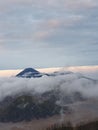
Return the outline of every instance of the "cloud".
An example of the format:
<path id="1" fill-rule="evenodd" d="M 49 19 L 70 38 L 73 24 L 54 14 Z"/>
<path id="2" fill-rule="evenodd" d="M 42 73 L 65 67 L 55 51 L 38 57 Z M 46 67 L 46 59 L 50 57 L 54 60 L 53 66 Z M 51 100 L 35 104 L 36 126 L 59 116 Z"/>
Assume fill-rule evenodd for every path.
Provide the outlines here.
<path id="1" fill-rule="evenodd" d="M 2 65 L 0 65 L 1 69 L 5 67 L 7 67 L 4 69 L 8 69 L 8 64 L 6 64 L 7 61 L 11 66 L 13 69 L 13 64 L 10 59 L 9 63 L 8 60 L 9 58 L 14 60 L 16 64 L 20 63 L 21 69 L 23 64 L 28 65 L 27 62 L 31 64 L 31 62 L 27 59 L 32 56 L 32 60 L 36 62 L 36 66 L 37 64 L 44 65 L 41 67 L 52 66 L 63 66 L 64 64 L 71 65 L 80 65 L 98 64 L 97 57 L 97 44 L 96 47 L 92 46 L 91 43 L 96 42 L 96 44 L 98 40 L 97 33 L 97 23 L 98 1 L 96 0 L 74 0 L 76 1 L 70 0 L 48 0 L 50 1 L 42 0 L 3 0 L 5 1 L 0 1 L 0 49 L 4 48 L 2 49 L 5 51 L 0 52 L 0 58 L 2 62 Z M 39 55 L 40 54 L 42 59 L 46 58 L 47 62 L 46 63 L 41 61 Z M 58 59 L 54 58 L 58 56 Z M 35 63 L 32 63 L 33 67 Z M 4 59 L 6 59 L 6 62 L 5 61 Z M 24 59 L 23 61 L 21 60 Z"/>
<path id="2" fill-rule="evenodd" d="M 76 1 L 70 0 L 52 0 L 48 1 L 48 2 L 44 0 L 39 0 L 41 1 L 32 1 L 32 3 L 36 4 L 34 5 L 39 5 L 39 8 L 41 6 L 42 7 L 43 6 L 47 8 L 47 7 L 50 8 L 48 7 L 53 8 L 57 9 L 55 8 L 59 9 L 64 8 L 69 10 L 72 9 L 78 9 L 78 10 L 82 9 L 86 9 L 93 8 L 97 6 L 98 6 L 98 4 L 97 0 L 85 0 L 87 1 L 83 0 L 74 0 Z"/>
<path id="3" fill-rule="evenodd" d="M 98 6 L 98 4 L 97 0 L 85 0 L 87 1 L 83 0 L 74 0 L 76 1 L 70 0 L 51 0 L 47 1 L 43 0 L 37 1 L 32 0 L 32 3 L 35 5 L 39 5 L 39 7 L 46 8 L 44 7 L 48 8 L 46 7 L 50 8 L 48 7 L 53 8 L 61 9 L 62 6 L 62 8 L 73 9 L 82 9 L 85 8 L 83 9 L 93 8 L 97 6 Z"/>
<path id="4" fill-rule="evenodd" d="M 90 98 L 97 98 L 98 96 L 98 82 L 95 82 L 91 80 L 84 78 L 82 78 L 80 74 L 70 74 L 66 75 L 53 77 L 50 77 L 44 76 L 40 78 L 33 78 L 29 79 L 21 78 L 12 77 L 8 78 L 0 78 L 0 100 L 3 100 L 5 97 L 10 96 L 14 96 L 18 94 L 24 93 L 37 94 L 42 94 L 50 91 L 55 90 L 55 91 L 59 89 L 59 93 L 61 93 L 63 97 L 70 96 L 74 93 L 78 92 L 82 94 L 83 97 Z"/>
<path id="5" fill-rule="evenodd" d="M 41 40 L 42 41 L 46 39 L 50 36 L 50 33 L 46 31 L 39 31 L 41 32 L 36 32 L 34 35 L 35 42 L 36 41 L 40 41 Z"/>
<path id="6" fill-rule="evenodd" d="M 46 41 L 48 42 L 50 38 L 51 40 L 53 36 L 54 35 L 61 30 L 69 28 L 74 26 L 78 24 L 79 23 L 81 23 L 84 19 L 85 18 L 81 15 L 70 15 L 72 16 L 68 16 L 65 18 L 61 18 L 57 19 L 59 18 L 54 18 L 46 20 L 40 21 L 37 27 L 37 29 L 34 35 L 33 34 L 33 39 L 37 41 L 43 41 L 41 42 Z"/>
<path id="7" fill-rule="evenodd" d="M 70 0 L 65 0 L 65 7 L 73 9 L 84 9 L 93 8 L 97 6 L 98 6 L 98 2 L 95 0 L 74 0 L 76 1 Z"/>
<path id="8" fill-rule="evenodd" d="M 44 28 L 50 29 L 49 28 L 53 29 L 63 27 L 69 27 L 73 25 L 78 23 L 79 22 L 80 22 L 84 19 L 82 15 L 71 15 L 64 18 L 56 19 L 50 19 L 43 22 Z"/>
<path id="9" fill-rule="evenodd" d="M 15 1 L 11 0 L 6 0 L 4 1 L 0 1 L 0 6 L 1 4 L 0 9 L 1 11 L 10 10 L 9 5 L 16 6 L 14 5 L 28 6 L 32 6 L 32 8 L 45 9 L 50 9 L 48 8 L 52 9 L 50 8 L 55 9 L 69 9 L 67 10 L 74 9 L 78 9 L 78 10 L 82 9 L 86 9 L 93 8 L 97 6 L 98 6 L 98 4 L 97 0 L 74 0 L 76 1 L 70 0 L 48 0 L 50 1 L 42 0 L 37 1 L 39 0 L 35 1 L 36 0 L 13 0 Z"/>
<path id="10" fill-rule="evenodd" d="M 0 25 L 2 31 L 4 31 L 4 33 L 2 35 L 1 39 L 3 42 L 3 44 L 6 44 L 6 42 L 15 41 L 30 41 L 30 42 L 34 40 L 38 41 L 42 40 L 43 41 L 46 39 L 50 38 L 50 40 L 52 35 L 53 37 L 53 35 L 56 31 L 57 30 L 64 28 L 66 28 L 76 25 L 76 24 L 81 22 L 83 19 L 83 17 L 79 15 L 72 15 L 74 16 L 70 16 L 64 19 L 51 19 L 47 20 L 39 21 L 39 23 L 33 23 L 29 25 L 29 22 L 25 20 L 25 19 L 24 17 L 25 23 L 26 24 L 21 24 L 21 23 L 19 24 L 16 22 L 13 24 L 9 22 L 5 22 Z M 36 26 L 36 29 L 34 29 L 35 27 L 31 27 L 35 25 Z M 16 19 L 15 17 L 14 21 Z M 21 18 L 20 19 L 21 21 Z"/>
<path id="11" fill-rule="evenodd" d="M 0 5 L 5 5 L 3 6 L 7 5 L 6 6 L 8 5 L 19 4 L 26 4 L 27 5 L 32 3 L 32 0 L 13 0 L 15 1 L 11 0 L 7 0 L 3 1 L 0 1 Z"/>
<path id="12" fill-rule="evenodd" d="M 44 29 L 54 29 L 60 27 L 62 23 L 62 20 L 55 19 L 52 19 L 44 21 L 41 23 Z"/>

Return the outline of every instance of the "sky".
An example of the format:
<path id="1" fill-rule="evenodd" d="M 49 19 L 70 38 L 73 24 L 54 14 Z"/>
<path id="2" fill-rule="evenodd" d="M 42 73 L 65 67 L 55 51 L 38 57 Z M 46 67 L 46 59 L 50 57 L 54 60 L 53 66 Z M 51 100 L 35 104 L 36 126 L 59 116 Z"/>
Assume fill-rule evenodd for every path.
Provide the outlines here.
<path id="1" fill-rule="evenodd" d="M 40 68 L 68 66 L 87 66 L 98 65 L 98 35 L 97 37 L 98 31 L 98 0 L 4 0 L 0 2 L 0 61 L 0 70 L 15 69 L 22 69 L 28 67 Z"/>

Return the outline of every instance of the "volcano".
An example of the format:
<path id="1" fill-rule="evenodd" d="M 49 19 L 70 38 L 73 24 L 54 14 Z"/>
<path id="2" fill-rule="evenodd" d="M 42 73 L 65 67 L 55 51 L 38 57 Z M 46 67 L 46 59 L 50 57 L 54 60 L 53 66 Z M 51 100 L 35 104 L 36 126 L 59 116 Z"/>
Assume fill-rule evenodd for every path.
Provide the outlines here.
<path id="1" fill-rule="evenodd" d="M 42 77 L 42 74 L 38 71 L 32 68 L 27 68 L 25 69 L 15 76 L 17 77 L 28 78 L 33 78 L 31 77 L 35 78 Z"/>

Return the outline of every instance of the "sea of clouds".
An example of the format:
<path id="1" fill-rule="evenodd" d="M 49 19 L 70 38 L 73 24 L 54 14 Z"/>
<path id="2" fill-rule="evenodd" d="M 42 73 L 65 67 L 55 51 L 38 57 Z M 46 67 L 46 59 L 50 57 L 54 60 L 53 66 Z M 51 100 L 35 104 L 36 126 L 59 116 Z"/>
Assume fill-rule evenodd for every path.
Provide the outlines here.
<path id="1" fill-rule="evenodd" d="M 40 78 L 20 78 L 14 77 L 0 78 L 0 101 L 4 99 L 5 97 L 9 96 L 13 96 L 20 93 L 40 94 L 54 90 L 55 90 L 59 89 L 62 95 L 67 95 L 71 96 L 73 94 L 71 93 L 77 92 L 81 93 L 82 96 L 89 98 L 98 98 L 98 81 L 96 80 L 88 79 L 84 77 L 81 76 L 83 75 L 76 73 L 70 73 L 70 74 L 54 76 L 44 76 Z"/>

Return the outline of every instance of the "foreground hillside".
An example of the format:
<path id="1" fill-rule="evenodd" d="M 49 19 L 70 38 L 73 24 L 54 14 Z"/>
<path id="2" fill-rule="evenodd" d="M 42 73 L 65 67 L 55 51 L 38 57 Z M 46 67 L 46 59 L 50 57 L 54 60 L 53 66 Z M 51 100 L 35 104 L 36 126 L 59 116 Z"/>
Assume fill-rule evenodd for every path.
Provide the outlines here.
<path id="1" fill-rule="evenodd" d="M 60 130 L 62 130 L 63 130 L 62 127 L 61 127 L 62 123 L 64 124 L 68 123 L 66 122 L 71 122 L 72 126 L 74 126 L 74 127 L 81 124 L 81 123 L 84 124 L 89 124 L 87 123 L 98 121 L 98 100 L 89 100 L 85 102 L 81 102 L 75 103 L 74 104 L 70 106 L 71 111 L 70 113 L 68 112 L 67 114 L 67 112 L 63 115 L 64 114 L 54 115 L 50 117 L 37 119 L 34 119 L 30 121 L 14 122 L 10 122 L 0 123 L 0 130 L 59 130 L 59 129 L 57 128 L 60 127 L 61 129 Z M 56 128 L 57 129 L 52 129 L 54 128 L 54 125 Z M 98 130 L 96 129 L 89 129 L 92 130 Z M 64 125 L 64 126 L 65 127 L 67 125 Z M 59 125 L 55 125 L 55 124 L 57 124 Z M 80 130 L 82 130 L 81 128 Z"/>
<path id="2" fill-rule="evenodd" d="M 24 95 L 12 98 L 13 97 L 8 97 L 1 102 L 0 105 L 0 122 L 17 122 L 25 120 L 25 121 L 29 121 L 33 119 L 46 118 L 50 116 L 52 116 L 60 113 L 60 108 L 61 110 L 60 106 L 59 106 L 55 104 L 56 100 L 56 95 L 53 95 L 49 96 L 47 92 L 47 96 L 43 95 L 42 97 L 39 95 L 33 96 L 29 95 L 25 95 L 24 93 Z"/>
<path id="3" fill-rule="evenodd" d="M 70 122 L 69 123 L 60 125 L 56 124 L 52 126 L 51 125 L 48 129 L 47 127 L 47 130 L 98 130 L 98 121 L 92 121 L 94 122 L 83 123 L 79 124 L 76 126 L 72 126 Z"/>

